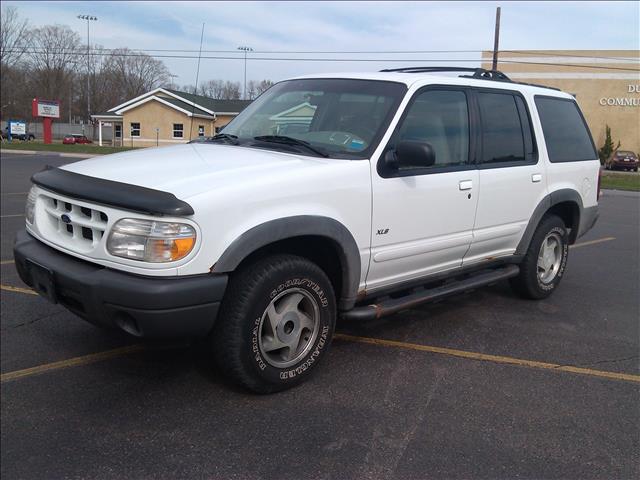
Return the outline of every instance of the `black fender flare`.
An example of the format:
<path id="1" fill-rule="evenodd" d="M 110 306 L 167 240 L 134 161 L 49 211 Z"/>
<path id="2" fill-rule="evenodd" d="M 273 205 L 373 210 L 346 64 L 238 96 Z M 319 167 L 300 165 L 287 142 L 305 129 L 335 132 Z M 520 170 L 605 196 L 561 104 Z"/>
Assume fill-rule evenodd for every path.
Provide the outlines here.
<path id="1" fill-rule="evenodd" d="M 531 216 L 524 233 L 516 249 L 515 255 L 525 255 L 535 231 L 545 213 L 553 206 L 565 202 L 571 202 L 576 204 L 578 208 L 578 218 L 576 223 L 579 227 L 584 210 L 581 196 L 576 190 L 570 189 L 561 189 L 550 193 L 543 198 L 539 203 Z M 572 233 L 571 237 L 573 242 L 577 237 L 578 231 Z"/>
<path id="2" fill-rule="evenodd" d="M 213 273 L 226 273 L 234 271 L 243 260 L 258 249 L 278 241 L 303 236 L 313 236 L 324 237 L 332 242 L 340 258 L 342 275 L 342 291 L 337 293 L 339 297 L 338 305 L 341 310 L 351 309 L 356 301 L 360 281 L 361 267 L 360 254 L 357 244 L 350 231 L 341 223 L 334 219 L 328 217 L 308 215 L 302 215 L 272 220 L 253 227 L 242 234 L 229 245 L 212 268 Z"/>

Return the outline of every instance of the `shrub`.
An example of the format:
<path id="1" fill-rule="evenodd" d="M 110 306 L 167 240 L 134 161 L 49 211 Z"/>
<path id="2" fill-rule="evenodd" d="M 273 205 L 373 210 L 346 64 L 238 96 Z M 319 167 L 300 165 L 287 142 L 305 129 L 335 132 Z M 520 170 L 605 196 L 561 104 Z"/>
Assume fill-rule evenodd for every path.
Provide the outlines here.
<path id="1" fill-rule="evenodd" d="M 605 140 L 603 145 L 598 151 L 598 153 L 601 165 L 604 165 L 605 161 L 610 157 L 610 155 L 620 147 L 620 140 L 615 148 L 612 140 L 610 127 L 606 124 L 606 131 Z"/>

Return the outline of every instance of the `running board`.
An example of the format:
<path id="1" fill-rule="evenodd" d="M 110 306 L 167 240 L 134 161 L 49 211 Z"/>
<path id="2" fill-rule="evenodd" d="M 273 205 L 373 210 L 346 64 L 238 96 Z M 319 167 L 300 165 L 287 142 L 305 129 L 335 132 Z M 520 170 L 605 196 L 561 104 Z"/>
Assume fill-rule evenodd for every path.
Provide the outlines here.
<path id="1" fill-rule="evenodd" d="M 448 296 L 481 287 L 506 279 L 517 276 L 520 270 L 519 265 L 509 265 L 505 267 L 477 274 L 463 280 L 453 282 L 437 287 L 426 289 L 397 298 L 390 298 L 375 304 L 356 307 L 342 314 L 343 319 L 351 321 L 364 321 L 377 319 L 425 303 L 441 299 Z"/>

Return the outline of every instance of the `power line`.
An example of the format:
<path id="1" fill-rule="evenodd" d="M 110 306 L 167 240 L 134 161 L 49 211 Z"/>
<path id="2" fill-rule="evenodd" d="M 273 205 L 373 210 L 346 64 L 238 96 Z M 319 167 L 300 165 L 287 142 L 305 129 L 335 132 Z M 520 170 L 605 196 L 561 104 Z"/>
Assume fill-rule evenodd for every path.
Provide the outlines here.
<path id="1" fill-rule="evenodd" d="M 279 50 L 255 50 L 251 53 L 260 54 L 403 54 L 446 53 L 481 53 L 485 50 L 378 50 L 336 51 L 301 50 L 297 51 Z M 196 53 L 200 50 L 186 49 L 135 49 L 136 51 L 145 52 L 165 52 L 188 53 Z M 237 50 L 202 50 L 203 53 L 237 53 Z M 25 46 L 16 46 L 15 49 L 36 48 L 42 48 L 35 45 L 29 45 Z M 121 48 L 100 48 L 108 51 L 121 50 Z"/>
<path id="2" fill-rule="evenodd" d="M 490 53 L 492 50 L 369 50 L 335 51 L 301 50 L 297 51 L 277 50 L 253 50 L 252 55 L 259 54 L 306 54 L 310 55 L 343 54 L 404 54 L 408 55 L 419 54 L 469 53 Z M 547 51 L 527 50 L 508 50 L 498 50 L 499 53 L 521 53 L 531 55 L 570 58 L 580 58 L 607 59 L 629 62 L 639 62 L 640 58 L 618 57 L 590 55 L 568 54 L 564 54 L 552 53 Z M 186 49 L 136 49 L 132 52 L 144 53 L 149 52 L 174 53 L 198 53 L 200 50 Z M 12 51 L 19 52 L 25 49 L 38 50 L 46 50 L 41 47 L 31 45 L 27 46 L 14 47 Z M 202 50 L 202 53 L 221 53 L 238 54 L 237 50 Z M 119 52 L 123 48 L 99 48 L 103 52 Z M 63 49 L 59 50 L 73 53 L 75 49 Z"/>
<path id="3" fill-rule="evenodd" d="M 372 58 L 330 58 L 280 57 L 252 57 L 251 61 L 288 61 L 311 62 L 350 62 L 357 63 L 361 62 L 392 63 L 414 62 L 423 63 L 481 63 L 487 59 L 424 59 Z M 521 64 L 555 66 L 559 66 L 575 68 L 640 72 L 640 69 L 579 64 L 536 62 L 513 60 L 501 60 L 500 63 L 505 64 Z M 138 57 L 145 56 L 155 58 L 188 59 L 197 59 L 198 55 L 150 55 L 142 53 L 115 53 L 91 52 L 90 56 L 105 56 Z M 82 52 L 58 52 L 54 51 L 42 52 L 28 51 L 24 53 L 35 55 L 42 55 L 42 54 L 53 55 L 85 56 L 86 54 Z M 242 60 L 244 57 L 234 56 L 206 56 L 204 55 L 200 58 L 211 60 Z"/>

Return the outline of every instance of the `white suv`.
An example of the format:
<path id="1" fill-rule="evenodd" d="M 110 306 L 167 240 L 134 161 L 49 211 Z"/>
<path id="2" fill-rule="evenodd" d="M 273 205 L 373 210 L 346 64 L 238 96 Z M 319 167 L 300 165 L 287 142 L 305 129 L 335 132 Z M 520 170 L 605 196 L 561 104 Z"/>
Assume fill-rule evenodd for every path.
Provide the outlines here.
<path id="1" fill-rule="evenodd" d="M 553 89 L 513 82 L 499 72 L 475 69 L 431 67 L 345 75 L 320 75 L 279 82 L 255 101 L 220 133 L 207 142 L 113 154 L 35 173 L 26 210 L 26 231 L 16 237 L 15 260 L 22 279 L 39 293 L 93 323 L 120 328 L 136 336 L 207 336 L 220 368 L 243 386 L 258 392 L 271 392 L 297 385 L 314 371 L 330 345 L 336 318 L 371 320 L 424 302 L 505 279 L 523 296 L 537 300 L 553 293 L 564 274 L 569 245 L 593 225 L 597 217 L 599 161 L 588 129 L 573 96 Z"/>

